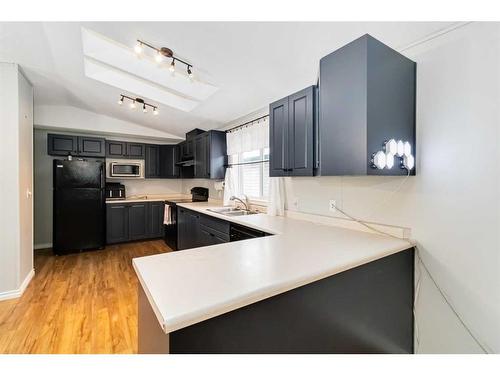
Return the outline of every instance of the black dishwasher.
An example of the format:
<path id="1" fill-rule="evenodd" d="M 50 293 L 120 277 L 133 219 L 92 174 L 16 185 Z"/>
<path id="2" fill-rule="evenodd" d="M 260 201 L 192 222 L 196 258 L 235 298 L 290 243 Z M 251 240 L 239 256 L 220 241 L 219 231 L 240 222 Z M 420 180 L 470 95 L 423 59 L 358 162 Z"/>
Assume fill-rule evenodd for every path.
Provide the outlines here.
<path id="1" fill-rule="evenodd" d="M 231 223 L 230 230 L 230 242 L 260 237 L 264 237 L 264 236 L 268 235 L 268 233 L 258 230 L 239 225 L 237 224 Z"/>

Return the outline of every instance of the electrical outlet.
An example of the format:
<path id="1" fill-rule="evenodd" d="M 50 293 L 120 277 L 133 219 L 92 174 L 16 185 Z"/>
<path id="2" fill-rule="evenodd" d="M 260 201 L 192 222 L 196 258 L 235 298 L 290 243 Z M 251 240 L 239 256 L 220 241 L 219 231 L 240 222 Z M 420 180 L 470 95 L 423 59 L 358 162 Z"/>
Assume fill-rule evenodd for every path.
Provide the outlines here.
<path id="1" fill-rule="evenodd" d="M 329 203 L 329 211 L 332 212 L 336 212 L 336 200 L 330 200 Z"/>

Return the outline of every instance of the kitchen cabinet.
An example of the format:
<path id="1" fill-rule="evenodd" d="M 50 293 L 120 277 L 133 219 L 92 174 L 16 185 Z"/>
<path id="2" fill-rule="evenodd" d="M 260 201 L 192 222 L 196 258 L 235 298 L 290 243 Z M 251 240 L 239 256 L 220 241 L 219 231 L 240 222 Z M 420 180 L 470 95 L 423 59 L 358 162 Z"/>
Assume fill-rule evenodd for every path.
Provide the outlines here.
<path id="1" fill-rule="evenodd" d="M 106 211 L 106 242 L 109 244 L 124 242 L 129 241 L 129 221 L 128 219 L 129 205 L 125 204 L 119 204 L 107 204 Z"/>
<path id="2" fill-rule="evenodd" d="M 227 157 L 226 150 L 226 134 L 222 131 L 213 131 L 213 130 L 201 134 L 195 137 L 194 150 L 194 178 L 223 179 L 225 174 L 225 166 Z"/>
<path id="3" fill-rule="evenodd" d="M 163 224 L 164 220 L 164 202 L 149 202 L 147 208 L 147 234 L 149 238 L 154 238 L 163 237 L 164 228 Z"/>
<path id="4" fill-rule="evenodd" d="M 139 159 L 143 160 L 145 157 L 145 145 L 140 143 L 132 143 L 120 141 L 106 141 L 106 157 L 111 158 L 122 158 Z"/>
<path id="5" fill-rule="evenodd" d="M 49 155 L 58 156 L 66 156 L 70 155 L 75 156 L 98 157 L 105 157 L 105 139 L 96 137 L 78 136 L 59 134 L 48 134 L 47 151 Z"/>
<path id="6" fill-rule="evenodd" d="M 336 175 L 404 175 L 408 172 L 397 164 L 390 169 L 373 169 L 371 163 L 372 154 L 383 149 L 384 142 L 390 139 L 409 141 L 414 153 L 415 147 L 415 107 L 416 63 L 407 58 L 369 35 L 365 35 L 324 57 L 320 61 L 319 88 L 319 149 L 317 174 L 325 176 Z M 410 174 L 416 174 L 414 168 Z"/>
<path id="7" fill-rule="evenodd" d="M 145 145 L 140 143 L 127 143 L 126 146 L 127 153 L 127 157 L 131 159 L 141 159 L 141 160 L 145 158 Z"/>
<path id="8" fill-rule="evenodd" d="M 78 138 L 78 156 L 97 157 L 105 157 L 105 139 L 101 138 L 80 136 Z"/>
<path id="9" fill-rule="evenodd" d="M 127 144 L 126 142 L 118 141 L 108 141 L 107 139 L 106 144 L 106 157 L 111 158 L 126 158 L 127 156 Z"/>
<path id="10" fill-rule="evenodd" d="M 49 155 L 59 156 L 76 155 L 78 148 L 78 137 L 69 135 L 57 134 L 48 134 L 48 148 L 47 150 Z"/>
<path id="11" fill-rule="evenodd" d="M 161 145 L 159 152 L 160 178 L 178 178 L 180 175 L 179 166 L 176 164 L 179 160 L 179 155 L 180 149 L 178 145 Z"/>
<path id="12" fill-rule="evenodd" d="M 314 145 L 315 99 L 315 87 L 311 86 L 292 95 L 272 103 L 269 108 L 270 124 L 270 177 L 287 176 L 312 176 L 314 173 Z"/>
<path id="13" fill-rule="evenodd" d="M 160 145 L 145 145 L 145 178 L 160 178 Z"/>
<path id="14" fill-rule="evenodd" d="M 152 202 L 124 203 L 108 203 L 106 208 L 107 228 L 107 235 L 106 242 L 109 244 L 125 242 L 136 240 L 159 238 L 163 237 L 163 229 L 164 201 L 154 201 Z"/>
<path id="15" fill-rule="evenodd" d="M 128 216 L 129 220 L 129 240 L 134 240 L 143 239 L 148 237 L 148 225 L 147 221 L 148 217 L 147 212 L 147 207 L 148 203 L 134 203 L 129 206 L 129 212 Z"/>
<path id="16" fill-rule="evenodd" d="M 179 207 L 178 210 L 177 225 L 178 223 L 178 250 L 188 249 L 197 247 L 202 246 L 200 239 L 200 214 L 190 210 L 183 208 Z"/>
<path id="17" fill-rule="evenodd" d="M 229 242 L 229 239 L 227 239 L 223 236 L 220 235 L 217 231 L 211 230 L 212 229 L 203 225 L 200 225 L 199 235 L 199 239 L 201 244 L 201 246 L 206 246 L 219 244 Z"/>
<path id="18" fill-rule="evenodd" d="M 194 143 L 194 178 L 210 178 L 209 169 L 209 157 L 210 159 L 209 150 L 209 144 L 210 140 L 209 133 L 205 133 L 200 135 L 195 138 Z"/>

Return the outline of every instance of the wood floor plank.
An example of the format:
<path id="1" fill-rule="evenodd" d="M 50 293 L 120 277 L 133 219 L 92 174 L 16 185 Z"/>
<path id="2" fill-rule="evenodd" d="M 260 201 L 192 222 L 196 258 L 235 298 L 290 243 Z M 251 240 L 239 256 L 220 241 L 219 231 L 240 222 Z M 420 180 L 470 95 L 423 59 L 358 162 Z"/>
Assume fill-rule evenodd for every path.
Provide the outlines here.
<path id="1" fill-rule="evenodd" d="M 0 302 L 0 353 L 40 354 L 59 353 L 71 354 L 116 353 L 137 353 L 137 279 L 131 263 L 132 258 L 171 251 L 161 240 L 113 245 L 102 250 L 56 257 L 49 251 L 38 251 L 35 256 L 35 276 L 21 298 Z"/>

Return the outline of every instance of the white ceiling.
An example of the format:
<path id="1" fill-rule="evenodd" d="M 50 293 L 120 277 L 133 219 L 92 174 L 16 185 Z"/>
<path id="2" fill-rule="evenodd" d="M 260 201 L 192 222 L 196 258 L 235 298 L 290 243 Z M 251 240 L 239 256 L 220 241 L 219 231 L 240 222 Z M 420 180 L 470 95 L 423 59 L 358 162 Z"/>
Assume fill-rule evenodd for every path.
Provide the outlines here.
<path id="1" fill-rule="evenodd" d="M 401 48 L 451 25 L 451 22 L 422 22 L 406 23 L 384 22 L 373 23 L 353 22 L 314 23 L 296 22 L 291 23 L 195 22 L 102 22 L 62 23 L 48 22 L 44 23 L 0 23 L 0 60 L 19 63 L 35 88 L 35 105 L 67 105 L 132 122 L 179 136 L 196 127 L 206 129 L 217 128 L 242 116 L 266 106 L 271 102 L 314 83 L 317 77 L 319 59 L 323 56 L 367 32 L 395 49 Z M 84 76 L 81 27 L 87 28 L 132 48 L 137 38 L 158 46 L 170 47 L 178 56 L 192 62 L 197 77 L 220 88 L 217 92 L 189 113 L 160 104 L 160 116 L 145 115 L 141 111 L 133 112 L 116 103 L 122 90 Z"/>

